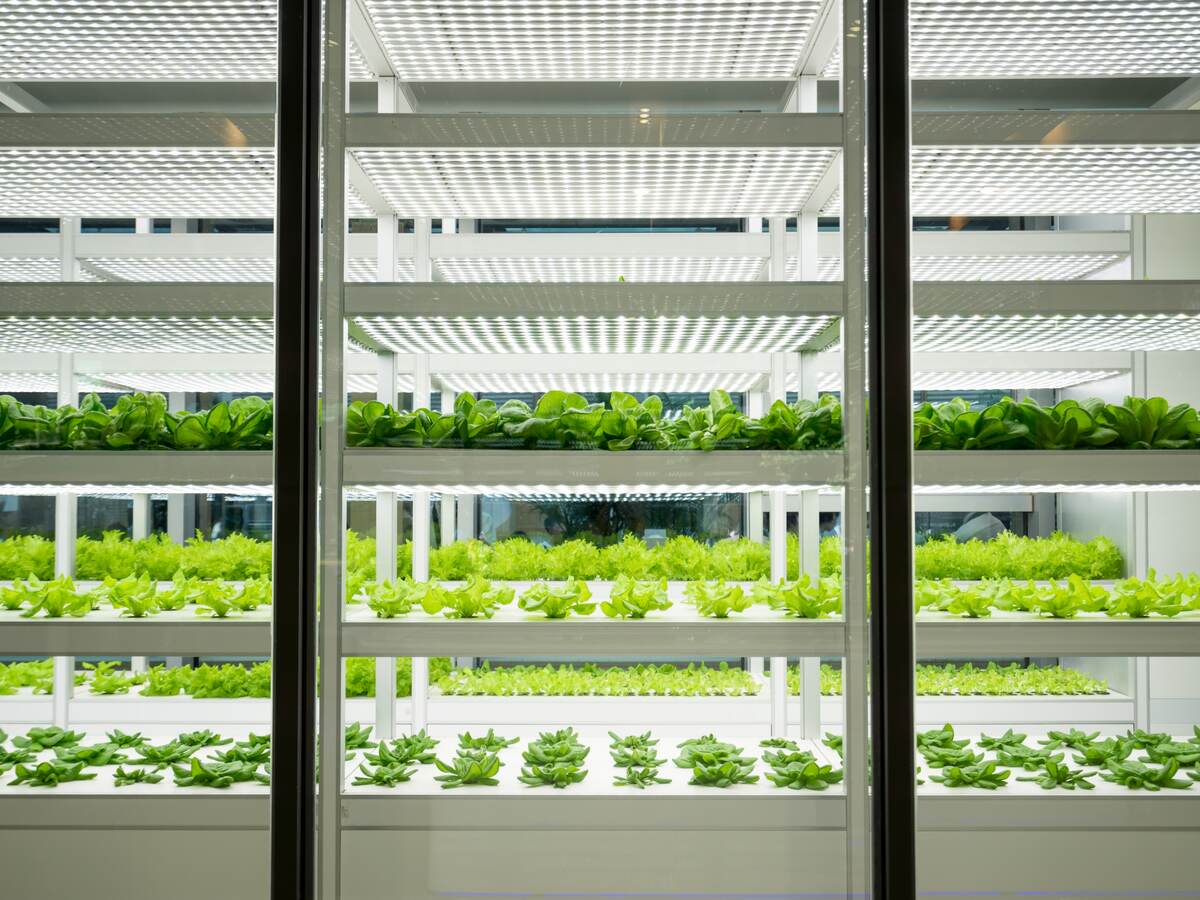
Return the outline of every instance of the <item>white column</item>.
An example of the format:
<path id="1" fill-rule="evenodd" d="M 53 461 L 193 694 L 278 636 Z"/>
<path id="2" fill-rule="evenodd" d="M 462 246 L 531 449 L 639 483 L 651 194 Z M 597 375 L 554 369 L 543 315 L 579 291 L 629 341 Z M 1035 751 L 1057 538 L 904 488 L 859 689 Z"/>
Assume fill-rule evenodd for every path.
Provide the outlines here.
<path id="1" fill-rule="evenodd" d="M 820 578 L 819 548 L 820 536 L 819 511 L 819 491 L 807 490 L 800 493 L 799 520 L 798 524 L 799 552 L 798 566 L 800 576 L 806 575 L 814 581 Z M 820 735 L 820 659 L 816 657 L 800 658 L 801 737 L 815 739 Z M 816 353 L 802 351 L 799 355 L 799 399 L 813 400 L 817 399 Z"/>
<path id="2" fill-rule="evenodd" d="M 784 490 L 776 489 L 768 493 L 769 511 L 769 533 L 771 580 L 776 583 L 787 578 L 787 495 Z M 787 733 L 787 704 L 788 700 L 787 677 L 787 657 L 771 657 L 770 670 L 771 718 L 771 734 L 775 737 L 785 737 Z M 770 359 L 769 400 L 786 399 L 786 355 L 782 353 L 772 353 Z"/>
<path id="3" fill-rule="evenodd" d="M 412 505 L 412 571 L 414 581 L 427 581 L 429 577 L 430 545 L 430 499 L 428 491 L 414 491 Z M 413 657 L 412 662 L 411 728 L 414 732 L 424 729 L 428 723 L 427 705 L 428 701 L 429 665 L 427 657 Z M 431 393 L 430 362 L 428 354 L 416 354 L 414 361 L 414 379 L 413 408 L 429 407 Z"/>
<path id="4" fill-rule="evenodd" d="M 443 493 L 440 497 L 439 503 L 440 523 L 440 545 L 444 547 L 453 544 L 457 537 L 456 512 L 457 504 L 455 494 Z M 455 391 L 449 390 L 443 386 L 441 390 L 441 410 L 443 414 L 453 411 L 454 406 L 457 395 Z M 454 220 L 442 220 L 445 222 Z"/>
<path id="5" fill-rule="evenodd" d="M 1132 549 L 1132 576 L 1143 579 L 1148 576 L 1149 564 L 1149 494 L 1144 491 L 1131 492 L 1130 523 L 1131 538 L 1129 545 Z M 1151 667 L 1149 657 L 1136 657 L 1132 660 L 1133 670 L 1134 726 L 1148 731 L 1151 727 L 1150 707 L 1151 703 L 1150 679 Z M 1131 356 L 1131 388 L 1133 396 L 1148 397 L 1147 352 L 1133 352 Z M 1135 242 L 1131 256 L 1137 277 L 1144 278 L 1145 249 L 1143 241 L 1141 248 Z M 1137 216 L 1142 222 L 1144 231 L 1145 216 Z"/>
<path id="6" fill-rule="evenodd" d="M 428 217 L 416 217 L 414 221 L 414 262 L 415 270 L 414 281 L 419 282 L 428 282 L 434 280 L 431 261 L 431 226 L 432 220 Z"/>
<path id="7" fill-rule="evenodd" d="M 184 544 L 191 535 L 188 533 L 186 518 L 186 495 L 173 493 L 167 496 L 167 533 L 171 540 L 178 544 Z M 167 394 L 168 409 L 173 412 L 183 411 L 185 404 L 185 394 L 181 392 L 171 392 Z"/>
<path id="8" fill-rule="evenodd" d="M 375 501 L 376 550 L 376 582 L 395 581 L 397 576 L 398 514 L 396 493 L 392 491 L 378 491 Z M 392 657 L 377 657 L 375 685 L 375 731 L 378 740 L 393 740 L 396 735 L 396 660 Z M 396 400 L 397 366 L 395 353 L 379 353 L 377 357 L 377 400 L 394 405 Z M 381 226 L 384 220 L 393 217 L 380 217 Z M 381 252 L 381 270 L 383 265 Z"/>
<path id="9" fill-rule="evenodd" d="M 152 522 L 151 495 L 146 493 L 134 493 L 132 503 L 132 523 L 131 536 L 134 541 L 145 539 L 150 535 L 152 528 Z M 142 673 L 148 670 L 148 660 L 146 656 L 133 656 L 131 660 L 131 670 L 135 673 Z"/>
<path id="10" fill-rule="evenodd" d="M 55 496 L 55 577 L 74 577 L 76 562 L 77 518 L 77 494 L 65 491 Z M 68 728 L 70 702 L 73 694 L 75 661 L 73 656 L 56 656 L 53 663 L 53 724 L 61 728 Z M 58 377 L 57 402 L 59 406 L 78 404 L 78 385 L 74 370 L 74 356 L 69 353 L 59 353 L 58 358 Z M 77 230 L 77 220 L 73 230 Z"/>

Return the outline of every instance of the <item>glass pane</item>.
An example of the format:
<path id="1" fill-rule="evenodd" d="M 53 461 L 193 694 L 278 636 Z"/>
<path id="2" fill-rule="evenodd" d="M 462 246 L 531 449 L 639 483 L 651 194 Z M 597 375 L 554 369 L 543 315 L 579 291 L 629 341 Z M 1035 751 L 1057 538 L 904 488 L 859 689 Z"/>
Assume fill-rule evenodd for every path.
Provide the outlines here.
<path id="1" fill-rule="evenodd" d="M 274 2 L 135 4 L 101 1 L 84 3 L 0 2 L 0 403 L 0 879 L 5 896 L 127 895 L 189 897 L 264 897 L 268 890 L 271 643 L 274 129 L 276 15 Z M 82 852 L 64 866 L 66 845 Z"/>
<path id="2" fill-rule="evenodd" d="M 913 149 L 912 166 L 917 534 L 916 575 L 919 879 L 922 890 L 936 896 L 1165 896 L 1195 892 L 1194 868 L 1181 852 L 1200 813 L 1195 729 L 1200 717 L 1195 535 L 1197 450 L 1195 422 L 1200 370 L 1193 295 L 1200 210 L 1193 187 L 1197 151 L 1194 5 L 1100 3 L 1024 5 L 912 3 Z"/>
<path id="3" fill-rule="evenodd" d="M 342 465 L 326 472 L 322 495 L 346 501 L 325 514 L 326 587 L 341 594 L 340 630 L 325 627 L 321 732 L 345 732 L 344 778 L 330 777 L 342 754 L 326 745 L 321 797 L 340 792 L 341 804 L 324 803 L 324 876 L 345 898 L 507 896 L 844 896 L 865 886 L 865 488 L 862 465 L 845 487 L 841 400 L 863 411 L 862 241 L 845 251 L 840 230 L 840 8 L 822 2 L 409 3 L 329 3 L 325 249 L 328 307 L 325 362 L 326 446 L 346 447 Z M 849 658 L 840 573 L 845 546 L 855 636 Z M 858 275 L 853 302 L 840 284 L 843 255 L 854 251 Z M 840 352 L 845 305 L 852 303 L 854 353 Z M 843 731 L 859 742 L 846 759 L 861 775 L 844 784 Z M 866 441 L 856 425 L 851 446 L 861 455 Z"/>

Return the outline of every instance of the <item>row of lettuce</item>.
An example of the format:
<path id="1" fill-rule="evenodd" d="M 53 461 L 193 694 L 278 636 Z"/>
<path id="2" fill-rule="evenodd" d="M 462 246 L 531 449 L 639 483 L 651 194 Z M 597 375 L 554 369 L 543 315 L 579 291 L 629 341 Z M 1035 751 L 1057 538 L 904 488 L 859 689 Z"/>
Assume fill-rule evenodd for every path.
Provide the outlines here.
<path id="1" fill-rule="evenodd" d="M 465 582 L 366 582 L 350 602 L 364 604 L 378 619 L 394 619 L 415 614 L 450 619 L 489 619 L 502 609 L 513 606 L 529 618 L 555 620 L 599 614 L 612 619 L 645 620 L 676 606 L 667 580 L 641 581 L 622 575 L 607 585 L 607 594 L 595 597 L 590 582 L 574 579 L 558 582 L 536 581 L 519 589 L 509 584 L 475 577 Z M 976 582 L 917 580 L 914 584 L 915 612 L 982 619 L 997 613 L 1018 613 L 1053 619 L 1071 619 L 1083 614 L 1102 614 L 1114 618 L 1176 617 L 1200 612 L 1200 574 L 1179 574 L 1163 579 L 1152 569 L 1146 578 L 1129 578 L 1102 585 L 1077 576 L 1045 582 L 986 579 Z M 100 610 L 135 619 L 191 609 L 196 616 L 224 619 L 250 613 L 271 602 L 271 583 L 264 578 L 241 582 L 209 581 L 184 577 L 160 584 L 145 575 L 108 580 L 85 590 L 65 575 L 45 582 L 35 578 L 20 579 L 0 588 L 0 609 L 28 618 L 81 618 Z M 842 615 L 842 585 L 838 575 L 814 579 L 804 576 L 794 581 L 738 583 L 720 580 L 685 582 L 681 604 L 702 618 L 727 619 L 762 606 L 787 618 L 817 619 Z"/>
<path id="2" fill-rule="evenodd" d="M 462 392 L 451 409 L 443 412 L 423 408 L 405 412 L 380 401 L 355 401 L 346 412 L 346 445 L 352 447 L 572 448 L 609 450 L 814 450 L 839 448 L 843 439 L 841 402 L 833 395 L 790 403 L 778 399 L 763 416 L 748 416 L 724 390 L 710 391 L 709 404 L 668 413 L 660 397 L 611 392 L 606 401 L 594 402 L 575 392 L 551 390 L 531 405 L 517 398 L 500 403 Z M 960 397 L 943 403 L 922 403 L 913 411 L 914 447 L 920 450 L 956 450 L 1193 449 L 1200 445 L 1200 416 L 1189 404 L 1170 405 L 1163 397 L 1129 397 L 1119 405 L 1096 398 L 1044 406 L 1029 397 L 1018 402 L 1007 397 L 980 409 Z M 121 396 L 109 409 L 95 393 L 85 396 L 78 406 L 48 407 L 23 403 L 8 395 L 0 396 L 0 449 L 53 450 L 254 450 L 271 448 L 273 440 L 272 401 L 254 396 L 218 403 L 206 411 L 170 412 L 164 395 L 135 393 Z"/>
<path id="3" fill-rule="evenodd" d="M 770 576 L 769 546 L 743 537 L 707 543 L 679 534 L 653 546 L 628 532 L 618 538 L 580 537 L 548 547 L 519 537 L 488 544 L 477 539 L 430 548 L 430 574 L 434 580 L 455 581 L 478 577 L 501 581 L 586 579 L 611 581 L 622 575 L 638 580 L 703 580 L 756 581 Z M 1038 539 L 1005 532 L 991 540 L 959 542 L 950 537 L 929 540 L 915 547 L 915 572 L 919 578 L 966 580 L 1001 577 L 1023 580 L 1061 578 L 1077 575 L 1089 579 L 1116 579 L 1124 575 L 1124 560 L 1118 547 L 1104 536 L 1083 542 L 1061 532 Z M 180 545 L 163 533 L 132 541 L 121 532 L 110 531 L 97 538 L 82 536 L 76 540 L 75 577 L 83 582 L 143 575 L 161 582 L 179 577 L 237 581 L 271 577 L 271 543 L 235 534 L 214 541 L 197 536 Z M 44 581 L 55 577 L 55 549 L 53 539 L 37 535 L 16 535 L 0 541 L 0 581 L 34 576 Z M 376 539 L 350 532 L 346 536 L 346 563 L 350 584 L 357 585 L 375 579 Z M 820 540 L 819 563 L 822 577 L 841 572 L 842 550 L 839 538 L 830 536 Z M 798 577 L 800 544 L 796 534 L 787 535 L 788 578 Z M 398 546 L 397 575 L 406 577 L 412 574 L 412 544 L 405 541 Z"/>
<path id="4" fill-rule="evenodd" d="M 918 785 L 930 780 L 949 789 L 999 790 L 1014 782 L 1030 782 L 1045 790 L 1093 790 L 1100 781 L 1137 791 L 1190 790 L 1200 779 L 1200 726 L 1186 739 L 1137 729 L 1102 739 L 1099 732 L 1052 731 L 1038 740 L 1010 729 L 999 735 L 982 734 L 975 740 L 957 737 L 952 725 L 917 733 L 915 742 L 921 763 L 913 774 Z M 0 772 L 13 771 L 9 785 L 53 788 L 65 783 L 95 779 L 101 770 L 111 771 L 113 787 L 161 783 L 168 773 L 178 788 L 226 789 L 237 783 L 270 784 L 271 736 L 251 734 L 246 741 L 234 741 L 208 730 L 185 732 L 160 745 L 139 733 L 107 732 L 103 741 L 87 744 L 85 733 L 53 727 L 30 729 L 7 744 L 8 735 L 0 730 Z M 516 781 L 531 788 L 567 789 L 588 779 L 591 748 L 572 727 L 542 732 L 518 751 L 513 747 L 521 742 L 490 730 L 484 734 L 461 733 L 440 753 L 442 741 L 422 731 L 387 741 L 371 741 L 371 728 L 356 723 L 346 728 L 344 740 L 354 786 L 391 789 L 413 780 L 422 767 L 433 767 L 433 780 L 443 789 L 500 786 L 505 767 L 517 768 Z M 844 780 L 844 768 L 829 761 L 844 754 L 842 737 L 828 733 L 822 742 L 832 753 L 827 756 L 784 737 L 763 739 L 755 753 L 707 733 L 678 742 L 670 759 L 652 732 L 624 734 L 608 732 L 613 788 L 651 789 L 678 779 L 698 788 L 729 789 L 765 780 L 775 787 L 801 791 L 823 791 Z"/>
<path id="5" fill-rule="evenodd" d="M 440 696 L 503 697 L 752 697 L 763 691 L 763 681 L 745 669 L 723 663 L 600 665 L 594 663 L 494 666 L 487 661 L 476 667 L 452 668 L 449 658 L 437 657 L 429 659 L 430 683 Z M 160 664 L 138 674 L 111 660 L 82 664 L 74 679 L 80 696 L 192 697 L 198 699 L 269 698 L 271 689 L 271 662 L 206 664 L 170 667 Z M 916 665 L 916 694 L 923 696 L 1083 696 L 1108 694 L 1107 682 L 1076 670 L 1056 665 L 990 662 L 977 664 Z M 48 659 L 0 664 L 0 696 L 49 695 L 53 693 L 53 663 Z M 345 660 L 345 693 L 348 698 L 374 697 L 376 688 L 375 659 L 355 657 Z M 841 670 L 836 666 L 822 663 L 820 675 L 822 695 L 837 696 L 842 692 Z M 411 658 L 399 658 L 396 665 L 396 692 L 399 697 L 411 696 Z M 788 673 L 789 694 L 800 694 L 800 669 L 790 666 Z"/>

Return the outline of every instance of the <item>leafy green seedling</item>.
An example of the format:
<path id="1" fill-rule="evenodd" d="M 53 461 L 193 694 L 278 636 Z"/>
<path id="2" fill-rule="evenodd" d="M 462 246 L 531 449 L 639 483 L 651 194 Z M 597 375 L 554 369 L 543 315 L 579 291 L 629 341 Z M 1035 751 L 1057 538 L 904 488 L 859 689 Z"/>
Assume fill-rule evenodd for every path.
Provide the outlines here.
<path id="1" fill-rule="evenodd" d="M 951 788 L 978 788 L 995 791 L 1006 783 L 1010 775 L 1009 770 L 998 770 L 996 762 L 987 762 L 960 768 L 953 766 L 945 767 L 940 775 L 936 774 L 930 776 L 932 780 Z"/>
<path id="2" fill-rule="evenodd" d="M 82 664 L 84 669 L 90 672 L 90 677 L 86 678 L 86 683 L 91 693 L 101 695 L 110 695 L 127 694 L 131 688 L 139 683 L 137 676 L 117 669 L 118 663 L 114 661 L 104 661 L 94 665 L 86 662 Z"/>
<path id="3" fill-rule="evenodd" d="M 224 763 L 250 763 L 258 765 L 271 762 L 271 746 L 267 744 L 258 744 L 248 747 L 237 744 L 224 751 L 218 751 L 213 754 L 213 760 Z"/>
<path id="4" fill-rule="evenodd" d="M 147 573 L 137 576 L 130 576 L 119 580 L 110 576 L 105 579 L 99 590 L 113 608 L 121 611 L 122 615 L 137 618 L 147 617 L 158 612 L 157 587 Z"/>
<path id="5" fill-rule="evenodd" d="M 55 748 L 54 752 L 57 759 L 65 763 L 82 763 L 86 766 L 100 767 L 120 764 L 128 761 L 128 757 L 115 745 L 108 743 L 89 746 L 79 745 Z"/>
<path id="6" fill-rule="evenodd" d="M 1007 768 L 1022 769 L 1026 771 L 1033 772 L 1043 768 L 1051 762 L 1058 764 L 1063 763 L 1064 753 L 1054 753 L 1051 747 L 1035 749 L 1022 745 L 1002 749 L 997 751 L 997 760 L 998 764 Z"/>
<path id="7" fill-rule="evenodd" d="M 44 728 L 32 728 L 23 736 L 17 736 L 13 738 L 13 745 L 18 748 L 31 750 L 36 753 L 45 750 L 76 745 L 85 737 L 84 733 L 65 730 L 56 726 L 51 726 Z"/>
<path id="8" fill-rule="evenodd" d="M 170 765 L 188 760 L 201 748 L 197 746 L 181 744 L 177 741 L 172 741 L 164 745 L 154 745 L 146 744 L 136 748 L 139 758 L 133 761 L 138 764 L 153 765 L 157 771 Z"/>
<path id="9" fill-rule="evenodd" d="M 1158 769 L 1134 760 L 1123 760 L 1109 759 L 1105 765 L 1105 771 L 1101 772 L 1101 776 L 1104 780 L 1136 790 L 1158 791 L 1164 788 L 1180 790 L 1190 788 L 1192 782 L 1174 777 L 1179 769 L 1179 762 L 1172 758 Z"/>
<path id="10" fill-rule="evenodd" d="M 346 750 L 355 750 L 367 748 L 372 745 L 371 737 L 372 726 L 365 726 L 360 723 L 356 722 L 346 726 L 344 733 L 344 746 Z"/>
<path id="11" fill-rule="evenodd" d="M 1132 743 L 1118 738 L 1111 738 L 1087 746 L 1073 754 L 1073 759 L 1076 764 L 1083 766 L 1104 767 L 1111 758 L 1118 761 L 1128 758 L 1134 748 Z"/>
<path id="12" fill-rule="evenodd" d="M 771 767 L 784 767 L 795 764 L 802 763 L 806 764 L 816 759 L 812 752 L 798 749 L 793 750 L 784 749 L 777 751 L 768 751 L 763 754 L 763 760 Z"/>
<path id="13" fill-rule="evenodd" d="M 758 743 L 760 748 L 780 749 L 798 751 L 800 746 L 794 741 L 790 739 L 777 737 L 773 737 L 762 740 Z"/>
<path id="14" fill-rule="evenodd" d="M 529 612 L 540 613 L 551 619 L 561 619 L 573 614 L 584 616 L 590 615 L 595 611 L 596 605 L 591 599 L 591 591 L 585 582 L 571 578 L 561 585 L 551 585 L 544 582 L 535 583 L 523 593 L 518 602 L 518 607 Z"/>
<path id="15" fill-rule="evenodd" d="M 916 735 L 916 746 L 919 751 L 927 748 L 956 749 L 962 749 L 970 743 L 969 739 L 956 739 L 953 727 L 949 724 L 945 724 L 942 728 L 927 730 Z"/>
<path id="16" fill-rule="evenodd" d="M 731 612 L 743 612 L 753 606 L 753 601 L 746 596 L 742 588 L 736 585 L 728 586 L 722 581 L 711 582 L 693 581 L 688 584 L 685 594 L 701 616 L 717 618 L 728 618 Z"/>
<path id="17" fill-rule="evenodd" d="M 929 746 L 920 748 L 920 752 L 930 768 L 937 769 L 948 767 L 965 767 L 977 764 L 983 761 L 984 757 L 982 753 L 974 753 L 970 749 L 951 746 L 947 747 Z"/>
<path id="18" fill-rule="evenodd" d="M 182 787 L 202 787 L 224 789 L 235 783 L 252 781 L 264 784 L 270 784 L 269 776 L 258 772 L 258 764 L 246 762 L 219 762 L 205 763 L 193 756 L 186 765 L 172 765 L 175 784 Z"/>
<path id="19" fill-rule="evenodd" d="M 178 743 L 188 746 L 193 746 L 199 749 L 210 747 L 223 746 L 232 743 L 232 739 L 224 738 L 210 730 L 206 729 L 181 734 L 175 739 Z"/>
<path id="20" fill-rule="evenodd" d="M 997 737 L 982 734 L 977 742 L 978 746 L 985 750 L 999 750 L 1022 746 L 1027 738 L 1026 734 L 1014 732 L 1010 727 L 1004 734 Z"/>
<path id="21" fill-rule="evenodd" d="M 1020 776 L 1015 780 L 1036 783 L 1044 790 L 1060 789 L 1071 790 L 1079 789 L 1088 790 L 1093 790 L 1095 786 L 1089 779 L 1096 773 L 1085 771 L 1073 770 L 1059 762 L 1048 760 L 1040 773 L 1028 776 Z"/>
<path id="22" fill-rule="evenodd" d="M 656 768 L 666 764 L 666 759 L 658 757 L 656 748 L 636 748 L 615 747 L 609 749 L 614 765 L 621 767 L 635 767 Z"/>
<path id="23" fill-rule="evenodd" d="M 409 614 L 416 603 L 420 602 L 429 589 L 429 585 L 416 583 L 409 579 L 403 579 L 392 582 L 372 583 L 366 586 L 367 606 L 380 618 L 393 618 Z"/>
<path id="24" fill-rule="evenodd" d="M 28 749 L 19 749 L 7 750 L 0 746 L 0 774 L 12 769 L 15 765 L 31 762 L 35 759 L 36 753 Z"/>
<path id="25" fill-rule="evenodd" d="M 703 762 L 697 760 L 692 767 L 692 775 L 688 784 L 705 787 L 728 788 L 736 784 L 745 784 L 756 783 L 759 779 L 758 775 L 753 774 L 754 761 L 744 764 L 733 758 L 725 761 Z"/>
<path id="26" fill-rule="evenodd" d="M 473 578 L 467 584 L 457 588 L 447 588 L 442 586 L 432 587 L 425 593 L 421 600 L 422 607 L 427 614 L 435 616 L 439 611 L 447 618 L 455 619 L 472 618 L 491 618 L 499 607 L 512 603 L 513 589 L 502 586 L 493 587 L 487 580 Z"/>
<path id="27" fill-rule="evenodd" d="M 444 774 L 435 776 L 435 780 L 440 781 L 442 789 L 451 789 L 464 786 L 477 785 L 495 786 L 500 783 L 495 777 L 501 767 L 500 759 L 493 753 L 484 752 L 470 755 L 460 752 L 449 764 L 435 758 L 435 766 Z"/>
<path id="28" fill-rule="evenodd" d="M 812 579 L 806 574 L 797 581 L 789 583 L 782 581 L 775 585 L 762 580 L 753 588 L 752 599 L 765 603 L 772 609 L 783 612 L 790 617 L 814 619 L 840 613 L 842 604 L 840 579 L 835 577 Z"/>
<path id="29" fill-rule="evenodd" d="M 73 580 L 65 575 L 44 584 L 41 590 L 28 608 L 20 614 L 25 618 L 33 618 L 39 613 L 48 618 L 74 617 L 78 618 L 84 616 L 93 609 L 93 598 L 88 594 L 77 593 Z"/>
<path id="30" fill-rule="evenodd" d="M 136 784 L 156 784 L 162 781 L 163 776 L 145 768 L 130 768 L 118 767 L 114 774 L 114 786 L 119 787 L 130 786 Z"/>
<path id="31" fill-rule="evenodd" d="M 671 779 L 660 777 L 658 768 L 648 767 L 629 767 L 623 775 L 614 776 L 613 787 L 619 787 L 626 786 L 633 787 L 643 790 L 655 784 L 669 784 Z"/>
<path id="32" fill-rule="evenodd" d="M 1075 750 L 1083 750 L 1097 741 L 1099 737 L 1099 732 L 1087 733 L 1074 728 L 1067 731 L 1048 731 L 1046 739 L 1039 739 L 1038 743 L 1048 749 L 1056 749 L 1060 747 L 1064 747 Z"/>
<path id="33" fill-rule="evenodd" d="M 378 765 L 373 769 L 364 764 L 359 767 L 359 773 L 353 780 L 353 785 L 370 785 L 388 787 L 394 787 L 399 783 L 409 781 L 416 771 L 415 767 L 409 767 L 402 764 L 388 766 Z"/>
<path id="34" fill-rule="evenodd" d="M 1146 750 L 1157 745 L 1170 742 L 1171 738 L 1169 734 L 1148 732 L 1142 729 L 1132 729 L 1126 733 L 1125 740 L 1131 743 L 1135 749 Z"/>
<path id="35" fill-rule="evenodd" d="M 459 735 L 459 744 L 460 750 L 483 750 L 491 753 L 495 753 L 518 742 L 520 738 L 507 739 L 495 734 L 492 728 L 486 734 L 475 738 L 468 732 Z"/>
<path id="36" fill-rule="evenodd" d="M 609 599 L 599 604 L 603 614 L 611 618 L 643 619 L 652 611 L 665 611 L 673 605 L 668 597 L 667 588 L 667 580 L 663 578 L 656 582 L 650 581 L 637 581 L 622 573 L 617 578 L 612 587 Z"/>
<path id="37" fill-rule="evenodd" d="M 15 785 L 26 784 L 32 787 L 55 787 L 63 783 L 94 779 L 97 773 L 83 773 L 85 763 L 67 763 L 60 760 L 40 762 L 33 768 L 18 763 L 14 770 L 15 778 L 10 784 Z"/>
<path id="38" fill-rule="evenodd" d="M 827 747 L 837 754 L 840 758 L 844 758 L 843 737 L 832 733 L 826 732 L 823 739 L 822 743 Z"/>
<path id="39" fill-rule="evenodd" d="M 587 770 L 573 763 L 559 762 L 546 765 L 533 764 L 522 768 L 517 780 L 531 787 L 551 786 L 557 789 L 564 789 L 583 780 L 587 774 Z"/>
<path id="40" fill-rule="evenodd" d="M 779 766 L 773 766 L 772 771 L 766 774 L 766 778 L 778 787 L 784 787 L 794 790 L 810 790 L 823 791 L 833 784 L 839 783 L 844 777 L 843 770 L 827 765 L 823 765 L 811 758 L 806 761 L 800 760 Z"/>
<path id="41" fill-rule="evenodd" d="M 1176 759 L 1181 766 L 1190 766 L 1200 763 L 1200 746 L 1187 742 L 1166 741 L 1158 744 L 1146 747 L 1145 752 L 1148 759 L 1152 762 L 1161 764 L 1170 759 Z"/>

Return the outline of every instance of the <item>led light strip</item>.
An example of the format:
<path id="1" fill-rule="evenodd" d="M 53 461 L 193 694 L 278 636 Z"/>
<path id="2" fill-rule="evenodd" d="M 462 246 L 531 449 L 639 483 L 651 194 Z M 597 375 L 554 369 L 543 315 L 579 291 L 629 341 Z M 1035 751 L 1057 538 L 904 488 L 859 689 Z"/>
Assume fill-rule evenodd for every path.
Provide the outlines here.
<path id="1" fill-rule="evenodd" d="M 639 216 L 643 217 L 785 215 L 802 207 L 835 155 L 831 148 L 768 148 L 679 149 L 675 148 L 571 149 L 518 148 L 421 150 L 361 149 L 352 152 L 387 203 L 403 216 L 516 217 L 533 218 Z"/>
<path id="2" fill-rule="evenodd" d="M 459 392 L 508 394 L 539 393 L 556 389 L 587 393 L 607 393 L 613 391 L 645 393 L 706 393 L 711 390 L 722 389 L 735 393 L 750 390 L 765 379 L 765 374 L 743 373 L 642 373 L 597 372 L 591 373 L 533 374 L 506 373 L 456 374 L 436 378 L 447 389 Z M 432 363 L 436 375 L 436 356 Z M 596 366 L 604 365 L 601 357 Z"/>
<path id="3" fill-rule="evenodd" d="M 621 278 L 633 282 L 701 282 L 752 281 L 758 278 L 766 262 L 764 257 L 617 257 L 595 258 L 560 257 L 454 257 L 434 260 L 434 266 L 445 282 L 614 282 Z"/>
<path id="4" fill-rule="evenodd" d="M 134 493 L 163 494 L 216 494 L 249 497 L 271 496 L 273 490 L 271 485 L 223 485 L 219 484 L 203 485 L 173 485 L 169 484 L 123 485 L 79 483 L 67 486 L 12 483 L 0 484 L 0 496 L 37 496 L 58 495 L 67 490 L 72 494 L 91 496 L 130 495 Z M 64 462 L 68 459 L 71 451 L 63 451 Z"/>
<path id="5" fill-rule="evenodd" d="M 494 496 L 503 491 L 508 495 L 555 497 L 584 497 L 602 495 L 634 495 L 659 496 L 735 494 L 773 490 L 783 490 L 786 494 L 820 489 L 823 485 L 796 484 L 783 487 L 777 484 L 744 484 L 674 485 L 632 484 L 628 485 L 554 485 L 540 484 L 499 486 L 476 484 L 432 485 L 421 488 L 434 493 L 453 495 L 468 494 Z M 369 492 L 394 491 L 405 487 L 389 484 L 358 484 L 349 486 L 348 490 Z"/>
<path id="6" fill-rule="evenodd" d="M 68 2 L 38 2 L 34 0 L 0 0 L 0 80 L 25 81 L 185 80 L 270 81 L 276 78 L 276 0 L 173 0 L 167 3 L 133 3 L 116 0 L 72 0 Z"/>
<path id="7" fill-rule="evenodd" d="M 98 278 L 111 281 L 236 282 L 271 282 L 274 278 L 274 259 L 262 257 L 245 258 L 211 257 L 88 257 L 85 262 Z M 371 282 L 376 280 L 376 262 L 373 258 L 355 257 L 346 259 L 346 282 Z M 397 260 L 396 281 L 413 281 L 416 266 L 411 258 Z M 55 277 L 40 280 L 59 280 Z"/>
<path id="8" fill-rule="evenodd" d="M 368 0 L 368 11 L 398 78 L 405 80 L 602 80 L 625 81 L 648 80 L 793 79 L 820 4 L 814 0 L 579 0 Z"/>
<path id="9" fill-rule="evenodd" d="M 961 494 L 1084 493 L 1174 492 L 1193 492 L 1200 491 L 1200 484 L 1146 484 L 1142 483 L 1130 484 L 1103 484 L 1070 483 L 1066 484 L 976 485 L 919 485 L 914 488 L 914 493 L 934 495 Z M 984 455 L 988 451 L 977 451 Z"/>
<path id="10" fill-rule="evenodd" d="M 1200 350 L 1200 316 L 1176 315 L 1086 316 L 1035 316 L 1021 317 L 979 316 L 945 317 L 915 317 L 913 323 L 913 349 L 920 351 L 1079 351 Z"/>
<path id="11" fill-rule="evenodd" d="M 394 352 L 523 354 L 528 353 L 733 353 L 796 350 L 804 347 L 833 321 L 827 316 L 658 317 L 654 319 L 622 317 L 608 319 L 548 317 L 516 317 L 509 319 L 474 317 L 439 318 L 416 316 L 408 318 L 359 317 L 355 320 L 367 335 Z"/>
<path id="12" fill-rule="evenodd" d="M 912 276 L 914 281 L 1008 281 L 1075 280 L 1087 278 L 1114 265 L 1128 256 L 1120 253 L 1056 253 L 1046 254 L 971 255 L 953 256 L 912 256 Z M 817 268 L 817 279 L 823 281 L 838 281 L 842 278 L 841 258 L 819 258 Z M 789 280 L 796 280 L 799 262 L 797 258 L 788 258 L 787 276 Z"/>
<path id="13" fill-rule="evenodd" d="M 175 317 L 132 318 L 102 317 L 51 317 L 42 318 L 0 317 L 0 352 L 44 352 L 48 350 L 67 352 L 117 352 L 140 353 L 152 346 L 156 352 L 271 352 L 273 345 L 273 325 L 270 319 Z"/>

